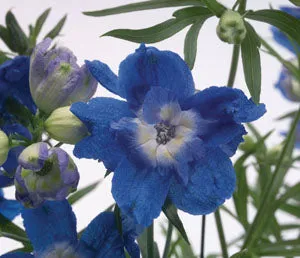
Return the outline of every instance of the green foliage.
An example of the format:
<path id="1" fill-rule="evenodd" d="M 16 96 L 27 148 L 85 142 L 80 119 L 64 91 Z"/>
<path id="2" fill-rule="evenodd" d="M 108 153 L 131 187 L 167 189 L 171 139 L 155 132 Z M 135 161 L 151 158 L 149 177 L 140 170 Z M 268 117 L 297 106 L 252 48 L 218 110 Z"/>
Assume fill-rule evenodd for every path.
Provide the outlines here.
<path id="1" fill-rule="evenodd" d="M 164 213 L 168 219 L 178 230 L 181 234 L 184 240 L 189 244 L 188 236 L 187 235 L 182 222 L 178 215 L 177 210 L 177 208 L 167 199 L 162 209 Z"/>
<path id="2" fill-rule="evenodd" d="M 36 21 L 34 26 L 29 24 L 29 36 L 24 32 L 13 13 L 10 11 L 7 12 L 6 17 L 6 26 L 0 25 L 0 38 L 7 46 L 10 50 L 20 55 L 30 55 L 37 42 L 38 37 L 46 21 L 46 20 L 50 13 L 51 9 L 48 8 L 40 15 Z M 64 16 L 58 23 L 45 37 L 49 37 L 53 39 L 58 36 L 60 32 L 63 27 L 66 20 L 66 16 Z M 0 60 L 0 64 L 3 59 L 1 51 Z"/>
<path id="3" fill-rule="evenodd" d="M 259 48 L 260 46 L 260 42 L 254 29 L 250 24 L 246 22 L 245 24 L 247 29 L 246 37 L 241 44 L 242 58 L 245 78 L 248 89 L 254 102 L 258 104 L 259 103 L 261 88 L 261 68 Z"/>
<path id="4" fill-rule="evenodd" d="M 70 205 L 73 205 L 84 197 L 91 192 L 96 189 L 99 184 L 102 181 L 98 181 L 94 183 L 77 191 L 68 198 L 68 203 L 69 201 Z"/>
<path id="5" fill-rule="evenodd" d="M 290 2 L 297 6 L 300 6 L 300 0 L 289 0 Z"/>

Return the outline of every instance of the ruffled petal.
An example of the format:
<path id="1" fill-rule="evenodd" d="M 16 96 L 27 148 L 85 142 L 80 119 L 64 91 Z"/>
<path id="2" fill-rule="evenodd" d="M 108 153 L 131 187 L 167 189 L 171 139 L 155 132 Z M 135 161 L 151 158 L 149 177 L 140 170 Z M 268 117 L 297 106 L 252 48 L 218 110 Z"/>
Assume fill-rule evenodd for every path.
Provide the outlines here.
<path id="1" fill-rule="evenodd" d="M 119 71 L 119 87 L 125 89 L 126 93 L 126 98 L 132 108 L 136 110 L 140 108 L 149 89 L 154 86 L 162 87 L 171 91 L 175 94 L 180 102 L 194 93 L 195 89 L 191 72 L 187 65 L 182 59 L 181 57 L 174 53 L 169 51 L 159 51 L 158 49 L 151 47 L 146 47 L 142 44 L 136 52 L 130 55 L 121 63 Z"/>
<path id="2" fill-rule="evenodd" d="M 96 60 L 92 61 L 85 61 L 86 65 L 93 76 L 100 84 L 108 90 L 115 94 L 119 95 L 120 97 L 125 98 L 125 89 L 121 87 L 120 88 L 120 84 L 118 84 L 118 78 L 116 74 L 109 68 L 109 66 L 104 63 L 103 63 L 99 61 Z"/>
<path id="3" fill-rule="evenodd" d="M 77 246 L 76 218 L 71 207 L 66 199 L 65 201 L 48 201 L 38 208 L 34 209 L 24 209 L 22 212 L 22 216 L 24 220 L 24 225 L 28 236 L 34 248 L 37 257 L 50 248 L 56 244 L 65 243 L 69 246 Z"/>
<path id="4" fill-rule="evenodd" d="M 235 121 L 236 123 L 247 122 L 251 122 L 259 118 L 266 112 L 265 105 L 263 104 L 256 105 L 251 99 L 248 99 L 242 91 L 238 89 L 234 89 L 227 87 L 217 87 L 213 86 L 202 91 L 187 99 L 182 106 L 183 110 L 193 109 L 198 111 L 204 119 L 213 120 L 220 120 L 226 122 Z"/>
<path id="5" fill-rule="evenodd" d="M 84 255 L 84 257 L 110 258 L 125 258 L 124 249 L 124 244 L 120 235 L 118 231 L 116 223 L 114 214 L 111 212 L 103 212 L 96 217 L 88 226 L 85 230 L 80 240 L 78 249 L 78 253 Z"/>
<path id="6" fill-rule="evenodd" d="M 87 103 L 79 102 L 72 105 L 70 110 L 86 125 L 90 133 L 90 136 L 86 137 L 75 145 L 74 155 L 79 158 L 87 158 L 98 159 L 104 162 L 106 168 L 113 171 L 124 155 L 114 138 L 114 135 L 110 128 L 110 123 L 119 121 L 123 117 L 134 117 L 134 114 L 130 111 L 126 102 L 110 98 L 95 98 Z"/>
<path id="7" fill-rule="evenodd" d="M 184 186 L 173 181 L 173 182 L 170 188 L 169 196 L 174 204 L 180 209 L 191 214 L 198 215 L 211 213 L 219 206 L 224 203 L 227 198 L 230 198 L 235 188 L 235 173 L 231 162 L 227 155 L 219 149 L 210 149 L 207 153 L 205 158 L 190 167 L 190 176 L 188 184 Z"/>
<path id="8" fill-rule="evenodd" d="M 34 256 L 32 254 L 20 252 L 14 252 L 16 253 L 11 253 L 5 254 L 1 256 L 0 257 L 1 258 L 34 258 Z"/>
<path id="9" fill-rule="evenodd" d="M 136 223 L 145 226 L 149 226 L 155 218 L 159 216 L 162 207 L 165 201 L 169 188 L 171 179 L 170 179 L 169 175 L 164 175 L 157 169 L 151 168 L 139 170 L 125 158 L 119 165 L 115 171 L 112 183 L 112 193 L 121 210 L 134 218 Z"/>

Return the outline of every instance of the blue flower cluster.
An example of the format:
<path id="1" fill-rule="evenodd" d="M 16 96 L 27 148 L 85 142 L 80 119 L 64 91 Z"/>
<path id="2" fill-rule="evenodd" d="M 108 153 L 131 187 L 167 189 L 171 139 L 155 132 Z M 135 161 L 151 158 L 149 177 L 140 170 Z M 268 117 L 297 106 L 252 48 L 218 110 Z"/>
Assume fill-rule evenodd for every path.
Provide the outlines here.
<path id="1" fill-rule="evenodd" d="M 167 199 L 180 209 L 191 214 L 209 214 L 231 197 L 235 187 L 235 173 L 230 157 L 234 155 L 246 132 L 243 124 L 260 118 L 266 111 L 263 104 L 257 105 L 240 90 L 227 87 L 210 87 L 201 91 L 196 91 L 191 71 L 181 57 L 171 51 L 161 51 L 153 47 L 147 47 L 143 44 L 120 64 L 119 75 L 115 75 L 107 65 L 99 61 L 88 61 L 81 67 L 77 65 L 75 55 L 67 48 L 50 48 L 51 40 L 47 39 L 36 46 L 31 57 L 17 57 L 0 65 L 0 127 L 4 143 L 9 146 L 9 152 L 3 154 L 4 163 L 0 165 L 0 188 L 15 185 L 17 199 L 24 207 L 16 201 L 5 200 L 0 190 L 0 214 L 11 220 L 21 212 L 27 234 L 34 249 L 32 254 L 19 252 L 4 255 L 0 258 L 26 257 L 51 258 L 55 257 L 92 258 L 100 257 L 123 258 L 127 252 L 132 258 L 140 257 L 140 252 L 135 240 L 144 227 L 150 226 L 159 215 Z M 67 143 L 75 144 L 74 153 L 75 157 L 101 160 L 109 171 L 114 172 L 112 183 L 112 194 L 122 213 L 122 235 L 118 230 L 114 214 L 106 212 L 98 215 L 77 239 L 76 219 L 66 198 L 72 192 L 76 191 L 79 179 L 79 172 L 72 158 L 58 146 L 53 146 L 45 136 Z M 119 99 L 99 97 L 91 99 L 96 90 L 97 82 L 116 95 Z M 30 114 L 30 120 L 22 119 L 23 113 Z M 12 103 L 18 103 L 19 110 L 12 109 Z"/>

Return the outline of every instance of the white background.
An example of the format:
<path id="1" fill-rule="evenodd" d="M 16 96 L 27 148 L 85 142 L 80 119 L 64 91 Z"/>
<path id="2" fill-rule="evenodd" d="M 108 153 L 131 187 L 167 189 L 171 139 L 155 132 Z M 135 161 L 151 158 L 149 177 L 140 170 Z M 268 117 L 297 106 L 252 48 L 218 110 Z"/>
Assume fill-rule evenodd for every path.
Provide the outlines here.
<path id="1" fill-rule="evenodd" d="M 116 28 L 131 28 L 136 29 L 154 25 L 171 17 L 172 13 L 176 8 L 148 11 L 98 18 L 84 16 L 81 12 L 89 10 L 97 10 L 134 2 L 127 0 L 91 0 L 87 1 L 73 0 L 66 1 L 58 0 L 0 0 L 0 24 L 4 24 L 6 12 L 11 9 L 27 32 L 29 24 L 34 22 L 38 15 L 48 7 L 52 7 L 52 11 L 41 34 L 46 34 L 64 14 L 68 14 L 67 22 L 58 41 L 59 45 L 64 45 L 71 49 L 77 56 L 80 64 L 86 59 L 90 60 L 97 59 L 108 64 L 117 73 L 119 63 L 139 46 L 137 44 L 107 37 L 100 38 L 99 35 Z M 221 86 L 226 84 L 228 76 L 232 50 L 232 46 L 221 42 L 217 37 L 215 31 L 218 19 L 212 18 L 205 23 L 200 33 L 197 58 L 195 67 L 193 71 L 194 78 L 197 88 L 201 89 L 213 85 Z M 262 90 L 261 101 L 266 104 L 268 112 L 261 120 L 255 123 L 264 134 L 273 128 L 277 130 L 269 141 L 270 145 L 280 142 L 279 131 L 285 131 L 288 127 L 287 121 L 277 123 L 274 118 L 288 111 L 295 110 L 298 105 L 286 101 L 274 87 L 280 71 L 280 65 L 274 58 L 262 53 Z M 102 182 L 98 189 L 73 207 L 77 217 L 79 230 L 83 228 L 100 212 L 114 202 L 110 193 L 111 186 L 111 176 Z M 105 170 L 102 164 L 92 160 L 82 160 L 76 160 L 81 174 L 80 188 L 104 177 Z M 183 220 L 193 247 L 198 254 L 200 247 L 200 226 L 201 216 L 194 216 L 180 212 L 180 216 Z M 208 215 L 207 220 L 205 254 L 220 252 L 219 242 L 213 215 Z M 184 38 L 187 28 L 175 36 L 155 45 L 158 48 L 171 50 L 183 56 L 183 46 Z M 223 220 L 227 240 L 230 241 L 241 233 L 241 227 L 225 214 Z M 286 58 L 291 57 L 290 53 L 273 43 L 268 25 L 253 22 L 258 33 L 277 48 Z M 269 2 L 275 8 L 290 3 L 286 0 L 272 0 L 274 1 L 249 0 L 249 8 L 256 9 L 269 8 Z M 19 247 L 18 243 L 0 237 L 0 254 Z M 155 226 L 156 232 L 156 239 L 161 249 L 164 245 L 164 239 L 162 238 L 159 224 L 165 220 L 162 214 Z M 239 66 L 235 86 L 246 91 L 241 64 Z M 299 171 L 296 170 L 290 173 L 287 180 L 292 184 L 299 180 Z M 111 96 L 108 92 L 99 86 L 96 96 Z M 15 189 L 11 188 L 5 191 L 8 197 L 13 198 Z M 278 214 L 282 222 L 290 218 L 283 214 Z M 233 1 L 224 0 L 223 3 L 229 7 L 233 5 Z M 16 223 L 22 225 L 21 217 L 17 217 Z M 68 151 L 72 153 L 72 146 L 64 146 Z M 0 41 L 0 49 L 5 50 L 4 44 Z M 238 249 L 230 249 L 231 254 Z M 232 207 L 231 200 L 227 204 Z M 249 216 L 253 219 L 253 211 Z"/>

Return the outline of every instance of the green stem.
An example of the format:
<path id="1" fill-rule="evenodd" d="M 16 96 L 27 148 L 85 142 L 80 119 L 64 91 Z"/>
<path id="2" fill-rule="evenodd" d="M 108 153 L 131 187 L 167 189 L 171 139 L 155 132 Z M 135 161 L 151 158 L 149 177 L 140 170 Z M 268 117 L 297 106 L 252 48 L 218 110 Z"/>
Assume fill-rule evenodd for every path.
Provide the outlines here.
<path id="1" fill-rule="evenodd" d="M 219 236 L 222 252 L 223 256 L 221 257 L 225 258 L 228 258 L 227 246 L 224 233 L 223 227 L 219 210 L 216 210 L 214 214 L 215 216 L 216 223 Z"/>
<path id="2" fill-rule="evenodd" d="M 154 224 L 152 224 L 152 225 L 148 227 L 147 232 L 147 258 L 154 258 Z"/>
<path id="3" fill-rule="evenodd" d="M 172 237 L 173 227 L 172 223 L 169 222 L 168 224 L 168 228 L 166 241 L 164 249 L 163 258 L 167 258 L 169 253 L 170 246 Z"/>
<path id="4" fill-rule="evenodd" d="M 299 108 L 288 135 L 286 139 L 284 147 L 279 157 L 273 174 L 271 179 L 268 184 L 264 187 L 264 191 L 261 198 L 262 199 L 256 215 L 253 222 L 250 227 L 247 233 L 242 249 L 251 249 L 259 238 L 268 223 L 270 217 L 270 213 L 272 206 L 274 202 L 279 189 L 283 182 L 287 171 L 283 162 L 286 157 L 287 153 L 291 152 L 293 148 L 295 132 L 297 127 L 298 122 L 300 118 L 300 108 Z"/>
<path id="5" fill-rule="evenodd" d="M 62 142 L 60 142 L 58 143 L 53 147 L 60 147 L 65 143 Z"/>
<path id="6" fill-rule="evenodd" d="M 240 45 L 234 45 L 233 48 L 233 50 L 231 64 L 230 72 L 227 84 L 228 87 L 233 87 L 236 75 L 238 65 L 240 50 Z"/>
<path id="7" fill-rule="evenodd" d="M 30 240 L 26 238 L 19 236 L 18 235 L 5 232 L 0 232 L 0 236 L 1 236 L 15 240 L 23 243 L 24 244 L 30 244 Z"/>
<path id="8" fill-rule="evenodd" d="M 205 236 L 206 220 L 206 215 L 203 215 L 202 218 L 202 223 L 201 238 L 200 254 L 200 258 L 204 258 L 204 254 L 205 240 Z"/>

